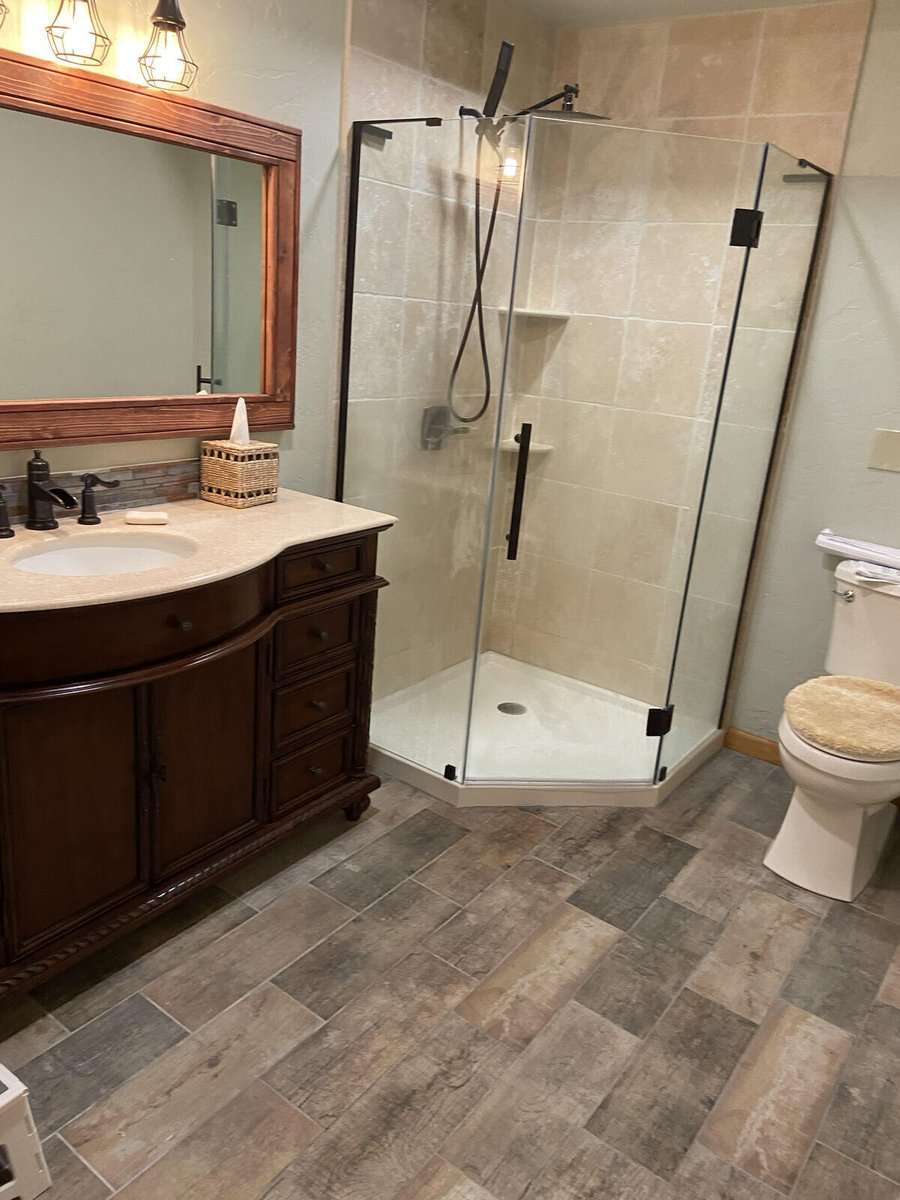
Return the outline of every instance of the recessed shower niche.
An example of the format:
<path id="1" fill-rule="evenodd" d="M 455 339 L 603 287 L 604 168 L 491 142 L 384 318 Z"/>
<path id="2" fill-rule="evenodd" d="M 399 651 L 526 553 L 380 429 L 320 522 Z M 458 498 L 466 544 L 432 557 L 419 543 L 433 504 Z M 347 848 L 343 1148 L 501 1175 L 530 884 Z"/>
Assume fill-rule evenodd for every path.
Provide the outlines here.
<path id="1" fill-rule="evenodd" d="M 355 126 L 340 493 L 347 501 L 396 514 L 399 524 L 384 540 L 380 568 L 391 584 L 380 600 L 372 739 L 376 767 L 461 803 L 514 803 L 524 788 L 537 802 L 650 804 L 721 743 L 720 720 L 732 651 L 771 453 L 829 180 L 827 173 L 770 145 L 612 126 L 606 121 L 557 113 L 519 118 L 363 123 Z"/>

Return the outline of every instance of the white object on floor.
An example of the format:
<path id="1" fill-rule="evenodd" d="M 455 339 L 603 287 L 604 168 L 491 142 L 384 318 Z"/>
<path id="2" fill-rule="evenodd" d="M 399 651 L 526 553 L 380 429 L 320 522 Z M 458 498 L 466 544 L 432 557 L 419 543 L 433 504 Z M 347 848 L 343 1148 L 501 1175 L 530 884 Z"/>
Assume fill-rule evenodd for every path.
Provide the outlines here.
<path id="1" fill-rule="evenodd" d="M 859 560 L 870 563 L 874 563 L 893 568 L 900 569 L 900 550 L 895 548 L 853 539 L 845 538 L 835 534 L 829 529 L 823 529 L 816 538 L 816 545 L 820 548 L 846 559 Z"/>
<path id="2" fill-rule="evenodd" d="M 49 1189 L 51 1180 L 29 1105 L 27 1088 L 19 1079 L 4 1067 L 0 1067 L 0 1146 L 5 1152 L 6 1162 L 0 1165 L 0 1179 L 11 1176 L 7 1182 L 0 1184 L 0 1200 L 33 1200 Z"/>
<path id="3" fill-rule="evenodd" d="M 790 882 L 825 896 L 847 901 L 859 894 L 873 876 L 897 813 L 891 801 L 900 797 L 900 761 L 870 761 L 861 742 L 859 755 L 854 758 L 852 744 L 843 745 L 841 755 L 812 744 L 793 727 L 786 712 L 778 728 L 782 764 L 796 786 L 785 819 L 764 860 L 766 866 Z M 841 562 L 835 572 L 835 596 L 830 640 L 825 665 L 828 673 L 900 685 L 900 588 L 876 581 L 864 582 L 856 574 L 856 562 Z M 852 728 L 852 699 L 848 698 L 848 729 Z"/>
<path id="4" fill-rule="evenodd" d="M 648 783 L 653 778 L 659 739 L 646 737 L 648 704 L 490 651 L 480 655 L 475 685 L 470 739 L 465 770 L 466 782 Z M 467 660 L 374 703 L 370 736 L 374 746 L 441 775 L 449 764 L 462 776 L 466 752 L 465 739 L 471 683 L 471 665 Z M 675 763 L 712 731 L 700 723 L 681 719 L 665 741 L 664 762 Z M 525 708 L 524 714 L 506 714 L 498 706 L 511 703 Z"/>
<path id="5" fill-rule="evenodd" d="M 133 525 L 166 525 L 169 520 L 169 514 L 164 511 L 136 510 L 128 510 L 125 514 L 124 520 L 126 524 Z"/>

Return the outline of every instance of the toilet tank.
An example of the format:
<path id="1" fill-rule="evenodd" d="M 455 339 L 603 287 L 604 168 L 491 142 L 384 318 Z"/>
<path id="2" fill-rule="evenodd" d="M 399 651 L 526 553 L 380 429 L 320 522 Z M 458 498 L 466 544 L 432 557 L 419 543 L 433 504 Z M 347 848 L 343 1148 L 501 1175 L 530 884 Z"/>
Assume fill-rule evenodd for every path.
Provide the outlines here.
<path id="1" fill-rule="evenodd" d="M 900 572 L 896 584 L 859 580 L 856 575 L 857 568 L 865 565 L 845 560 L 835 569 L 835 592 L 831 633 L 825 666 L 829 674 L 846 675 L 878 680 L 900 686 Z M 842 598 L 841 593 L 852 593 L 852 600 Z"/>

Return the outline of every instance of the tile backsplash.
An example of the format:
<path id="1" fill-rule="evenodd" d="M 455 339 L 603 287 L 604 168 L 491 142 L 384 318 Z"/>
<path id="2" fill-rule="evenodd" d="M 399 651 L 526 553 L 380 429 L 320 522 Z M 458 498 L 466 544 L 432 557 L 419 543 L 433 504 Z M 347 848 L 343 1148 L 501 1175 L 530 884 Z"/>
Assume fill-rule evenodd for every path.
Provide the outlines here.
<path id="1" fill-rule="evenodd" d="M 197 498 L 199 493 L 199 460 L 185 460 L 103 468 L 97 472 L 103 479 L 120 479 L 120 487 L 113 489 L 98 488 L 94 491 L 99 512 L 125 508 L 139 508 Z M 26 496 L 26 476 L 5 478 L 6 496 L 12 525 L 24 524 L 27 509 Z M 86 471 L 73 472 L 53 472 L 52 479 L 53 486 L 62 487 L 79 499 L 82 486 L 81 477 Z M 60 521 L 76 520 L 81 508 L 68 512 L 58 509 L 55 514 Z"/>

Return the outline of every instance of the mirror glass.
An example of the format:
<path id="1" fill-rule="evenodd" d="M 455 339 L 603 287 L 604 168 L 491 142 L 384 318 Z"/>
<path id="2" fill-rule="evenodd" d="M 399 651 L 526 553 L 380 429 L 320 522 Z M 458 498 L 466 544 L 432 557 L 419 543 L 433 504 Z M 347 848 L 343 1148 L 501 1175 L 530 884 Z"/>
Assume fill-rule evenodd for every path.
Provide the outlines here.
<path id="1" fill-rule="evenodd" d="M 0 400 L 185 395 L 199 390 L 253 394 L 261 391 L 264 167 L 258 164 L 140 137 L 0 108 L 0 357 Z"/>

